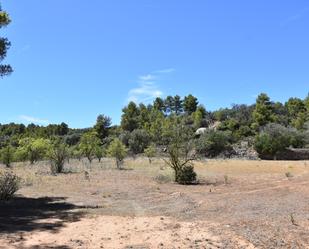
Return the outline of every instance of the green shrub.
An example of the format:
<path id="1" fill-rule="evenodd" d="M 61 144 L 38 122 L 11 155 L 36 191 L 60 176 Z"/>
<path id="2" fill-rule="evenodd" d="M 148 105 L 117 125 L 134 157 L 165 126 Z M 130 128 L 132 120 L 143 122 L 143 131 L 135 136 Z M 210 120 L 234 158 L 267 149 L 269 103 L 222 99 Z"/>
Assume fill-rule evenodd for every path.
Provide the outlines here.
<path id="1" fill-rule="evenodd" d="M 152 158 L 155 157 L 156 153 L 156 149 L 155 145 L 151 145 L 145 149 L 144 152 L 147 157 L 148 157 L 149 161 L 149 163 L 152 163 Z"/>
<path id="2" fill-rule="evenodd" d="M 149 134 L 144 130 L 136 129 L 138 130 L 134 130 L 130 135 L 130 138 L 128 142 L 129 144 L 129 149 L 135 154 L 143 153 L 145 148 L 149 145 L 150 139 Z"/>
<path id="3" fill-rule="evenodd" d="M 52 145 L 50 151 L 49 150 L 48 156 L 51 162 L 51 171 L 53 174 L 62 173 L 63 171 L 65 161 L 68 159 L 69 155 L 69 149 L 67 145 L 66 144 L 59 141 L 55 141 Z"/>
<path id="4" fill-rule="evenodd" d="M 79 145 L 79 150 L 82 154 L 82 155 L 86 157 L 90 163 L 91 163 L 95 155 L 96 150 L 100 144 L 101 143 L 97 133 L 93 131 L 89 131 L 89 132 L 84 133 L 82 137 L 81 138 Z"/>
<path id="5" fill-rule="evenodd" d="M 12 162 L 13 162 L 14 158 L 15 149 L 11 146 L 9 145 L 5 147 L 0 150 L 0 162 L 1 162 L 7 166 L 8 167 L 10 167 Z"/>
<path id="6" fill-rule="evenodd" d="M 115 158 L 116 162 L 116 165 L 118 169 L 122 169 L 121 168 L 123 161 L 127 154 L 127 149 L 123 143 L 118 139 L 116 139 L 108 146 L 107 150 L 107 154 L 112 157 Z"/>
<path id="7" fill-rule="evenodd" d="M 14 174 L 8 171 L 0 173 L 0 201 L 5 201 L 11 199 L 18 190 L 20 187 L 20 178 Z"/>
<path id="8" fill-rule="evenodd" d="M 227 131 L 219 131 L 209 130 L 200 137 L 197 141 L 196 145 L 196 149 L 198 153 L 207 157 L 214 157 L 218 155 L 222 152 L 231 148 L 230 142 L 231 144 L 232 138 L 231 132 Z"/>
<path id="9" fill-rule="evenodd" d="M 97 146 L 95 149 L 95 153 L 94 153 L 96 158 L 97 158 L 99 162 L 101 162 L 101 158 L 102 159 L 104 155 L 104 151 L 102 147 L 103 146 Z"/>
<path id="10" fill-rule="evenodd" d="M 260 156 L 272 156 L 275 160 L 277 153 L 282 152 L 287 148 L 291 146 L 296 148 L 304 146 L 305 140 L 304 142 L 304 137 L 300 132 L 293 128 L 287 128 L 281 125 L 272 123 L 265 126 L 260 133 L 256 137 L 254 146 L 256 150 Z"/>
<path id="11" fill-rule="evenodd" d="M 197 176 L 195 172 L 194 173 L 194 169 L 193 165 L 185 165 L 180 171 L 178 175 L 178 180 L 176 181 L 180 184 L 184 184 L 184 185 L 196 183 L 196 178 Z"/>
<path id="12" fill-rule="evenodd" d="M 48 151 L 50 150 L 51 142 L 49 139 L 40 138 L 36 139 L 32 138 L 24 138 L 19 141 L 19 145 L 20 145 L 17 151 L 18 158 L 24 160 L 29 160 L 31 164 L 43 159 L 46 158 Z"/>

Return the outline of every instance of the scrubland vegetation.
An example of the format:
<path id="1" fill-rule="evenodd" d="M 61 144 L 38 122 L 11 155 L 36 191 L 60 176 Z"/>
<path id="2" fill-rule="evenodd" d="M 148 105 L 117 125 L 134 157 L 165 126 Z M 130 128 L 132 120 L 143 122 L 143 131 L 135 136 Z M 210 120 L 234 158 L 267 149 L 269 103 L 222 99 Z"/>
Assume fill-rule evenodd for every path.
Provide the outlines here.
<path id="1" fill-rule="evenodd" d="M 91 162 L 95 159 L 100 161 L 102 157 L 110 156 L 115 158 L 119 169 L 126 155 L 133 156 L 144 154 L 150 158 L 156 155 L 168 156 L 167 164 L 175 170 L 175 180 L 178 181 L 178 175 L 183 169 L 194 179 L 190 163 L 194 159 L 205 157 L 209 158 L 222 157 L 226 158 L 235 157 L 247 157 L 237 153 L 237 148 L 242 142 L 246 142 L 246 150 L 253 149 L 261 156 L 268 156 L 277 160 L 277 154 L 290 147 L 297 148 L 308 148 L 309 138 L 309 97 L 303 100 L 296 98 L 291 98 L 285 104 L 272 102 L 266 94 L 260 94 L 255 104 L 251 105 L 235 105 L 231 108 L 226 108 L 211 112 L 198 102 L 196 97 L 189 95 L 183 99 L 178 96 L 169 96 L 165 99 L 158 98 L 150 105 L 130 103 L 125 107 L 124 106 L 120 125 L 112 125 L 111 119 L 104 115 L 99 115 L 93 127 L 82 129 L 71 129 L 64 123 L 44 127 L 33 124 L 26 126 L 22 124 L 8 124 L 0 125 L 0 160 L 9 168 L 12 162 L 28 161 L 32 164 L 40 160 L 50 160 L 52 172 L 61 173 L 64 161 L 73 158 L 79 159 L 85 156 Z"/>

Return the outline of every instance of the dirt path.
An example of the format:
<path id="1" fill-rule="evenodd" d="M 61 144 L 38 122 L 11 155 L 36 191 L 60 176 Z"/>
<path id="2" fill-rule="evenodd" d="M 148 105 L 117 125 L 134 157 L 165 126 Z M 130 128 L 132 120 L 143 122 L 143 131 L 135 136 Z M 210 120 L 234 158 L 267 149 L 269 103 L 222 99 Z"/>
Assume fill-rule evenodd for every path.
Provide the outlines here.
<path id="1" fill-rule="evenodd" d="M 141 249 L 144 248 L 203 248 L 215 249 L 224 248 L 244 248 L 253 249 L 255 247 L 244 239 L 227 232 L 221 237 L 213 235 L 211 231 L 216 226 L 218 230 L 218 224 L 202 222 L 178 222 L 173 219 L 165 217 L 127 217 L 97 216 L 90 218 L 86 218 L 74 223 L 69 224 L 56 233 L 52 233 L 48 231 L 32 233 L 24 233 L 14 240 L 8 236 L 6 240 L 0 240 L 1 245 L 0 248 L 26 249 L 61 248 L 78 248 L 89 249 L 106 248 L 110 249 L 127 248 Z"/>

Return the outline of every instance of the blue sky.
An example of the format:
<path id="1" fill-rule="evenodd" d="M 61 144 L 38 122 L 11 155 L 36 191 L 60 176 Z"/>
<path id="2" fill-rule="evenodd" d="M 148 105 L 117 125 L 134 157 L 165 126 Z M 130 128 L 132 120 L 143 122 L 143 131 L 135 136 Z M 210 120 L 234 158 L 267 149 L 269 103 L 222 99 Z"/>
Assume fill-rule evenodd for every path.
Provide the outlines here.
<path id="1" fill-rule="evenodd" d="M 11 63 L 15 71 L 10 77 L 0 79 L 0 123 L 17 122 L 42 124 L 66 122 L 72 127 L 87 127 L 93 125 L 97 115 L 101 113 L 111 116 L 115 124 L 119 123 L 122 107 L 130 100 L 149 102 L 155 97 L 178 94 L 182 96 L 192 93 L 210 110 L 229 106 L 233 103 L 254 103 L 256 94 L 266 91 L 273 100 L 284 101 L 290 96 L 305 97 L 309 90 L 309 2 L 305 0 L 220 0 L 216 1 L 204 0 L 93 0 L 89 1 L 73 0 L 2 0 L 2 8 L 10 13 L 13 23 L 1 31 L 1 36 L 7 36 L 13 44 L 5 61 Z"/>

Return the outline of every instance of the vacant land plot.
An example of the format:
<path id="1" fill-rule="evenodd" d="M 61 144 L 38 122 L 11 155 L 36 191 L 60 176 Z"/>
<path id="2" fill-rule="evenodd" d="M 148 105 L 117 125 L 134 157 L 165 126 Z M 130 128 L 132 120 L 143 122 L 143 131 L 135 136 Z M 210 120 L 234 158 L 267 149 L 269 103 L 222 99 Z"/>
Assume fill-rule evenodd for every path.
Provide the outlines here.
<path id="1" fill-rule="evenodd" d="M 111 160 L 106 159 L 99 163 L 90 164 L 85 161 L 71 161 L 66 167 L 67 173 L 56 176 L 50 175 L 47 163 L 40 163 L 33 166 L 22 164 L 14 164 L 14 172 L 23 178 L 23 187 L 14 200 L 0 205 L 0 248 L 42 249 L 49 248 L 203 248 L 309 248 L 309 162 L 276 162 L 231 160 L 225 161 L 213 160 L 194 163 L 201 184 L 192 186 L 181 186 L 171 182 L 172 172 L 158 159 L 150 165 L 145 158 L 127 160 L 124 170 L 116 170 Z"/>

